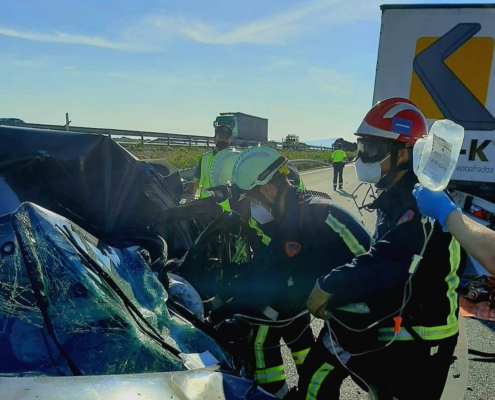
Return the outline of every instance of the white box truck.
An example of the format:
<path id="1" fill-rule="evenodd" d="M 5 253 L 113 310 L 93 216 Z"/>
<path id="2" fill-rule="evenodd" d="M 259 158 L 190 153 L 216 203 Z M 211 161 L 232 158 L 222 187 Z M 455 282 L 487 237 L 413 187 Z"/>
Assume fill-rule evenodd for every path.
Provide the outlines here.
<path id="1" fill-rule="evenodd" d="M 435 120 L 447 118 L 465 127 L 465 136 L 460 156 L 448 189 L 457 203 L 469 217 L 491 228 L 495 228 L 495 70 L 494 55 L 495 33 L 495 4 L 415 4 L 411 5 L 381 5 L 382 16 L 373 100 L 373 104 L 388 97 L 400 96 L 409 98 L 422 110 L 431 126 Z M 479 274 L 486 274 L 485 270 L 471 258 L 474 267 Z"/>

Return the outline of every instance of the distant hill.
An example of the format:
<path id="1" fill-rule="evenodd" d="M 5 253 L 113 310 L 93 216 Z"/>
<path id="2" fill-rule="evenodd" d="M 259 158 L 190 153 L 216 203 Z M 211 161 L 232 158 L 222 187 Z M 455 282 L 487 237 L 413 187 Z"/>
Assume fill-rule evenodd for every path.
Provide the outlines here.
<path id="1" fill-rule="evenodd" d="M 314 140 L 310 141 L 306 141 L 302 140 L 302 142 L 306 143 L 308 145 L 315 146 L 332 147 L 332 143 L 333 144 L 337 138 L 330 138 L 328 139 Z"/>

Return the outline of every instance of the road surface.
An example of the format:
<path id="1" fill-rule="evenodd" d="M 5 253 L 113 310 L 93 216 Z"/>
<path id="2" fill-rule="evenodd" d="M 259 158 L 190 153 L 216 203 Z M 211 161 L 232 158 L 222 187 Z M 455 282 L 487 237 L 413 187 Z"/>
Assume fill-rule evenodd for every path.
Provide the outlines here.
<path id="1" fill-rule="evenodd" d="M 301 175 L 307 189 L 321 191 L 329 194 L 333 200 L 354 214 L 366 227 L 369 231 L 373 233 L 376 218 L 375 213 L 371 213 L 364 210 L 358 211 L 351 193 L 359 186 L 355 173 L 355 168 L 351 165 L 344 167 L 344 190 L 335 192 L 332 188 L 332 169 L 327 169 L 315 171 L 302 172 Z M 470 355 L 468 359 L 468 368 L 467 385 L 464 400 L 482 400 L 495 399 L 495 362 L 486 360 L 480 357 Z M 464 318 L 467 334 L 469 348 L 487 352 L 495 352 L 495 323 L 491 323 L 468 318 Z M 341 390 L 341 399 L 368 399 L 367 395 L 348 378 Z M 283 347 L 284 360 L 288 370 L 287 379 L 290 386 L 295 386 L 297 382 L 297 375 L 287 347 Z M 357 204 L 362 205 L 372 201 L 367 192 L 369 185 L 363 185 L 355 192 Z M 311 326 L 316 333 L 321 329 L 321 321 L 315 320 Z"/>

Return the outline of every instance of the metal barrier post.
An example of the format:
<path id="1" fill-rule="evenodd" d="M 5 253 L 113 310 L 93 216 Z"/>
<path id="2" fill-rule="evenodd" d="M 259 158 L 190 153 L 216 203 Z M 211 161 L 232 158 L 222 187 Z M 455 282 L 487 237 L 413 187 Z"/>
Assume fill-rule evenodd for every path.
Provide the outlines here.
<path id="1" fill-rule="evenodd" d="M 69 119 L 69 113 L 66 113 L 66 123 L 65 125 L 66 131 L 69 131 L 69 125 L 71 121 Z"/>

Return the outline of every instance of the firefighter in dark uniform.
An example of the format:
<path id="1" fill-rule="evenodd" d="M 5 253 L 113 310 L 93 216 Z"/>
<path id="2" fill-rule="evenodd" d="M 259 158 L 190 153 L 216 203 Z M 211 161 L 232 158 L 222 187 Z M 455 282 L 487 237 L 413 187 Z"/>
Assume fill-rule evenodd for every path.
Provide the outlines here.
<path id="1" fill-rule="evenodd" d="M 241 209 L 240 211 L 243 216 L 246 216 L 241 235 L 249 245 L 253 253 L 253 261 L 257 261 L 261 255 L 263 250 L 271 242 L 271 237 L 276 229 L 273 216 L 268 213 L 264 213 L 263 205 L 244 200 L 237 203 Z M 321 192 L 307 191 L 302 179 L 297 170 L 289 161 L 287 164 L 288 172 L 287 179 L 292 186 L 297 186 L 300 191 L 306 191 L 306 194 L 314 194 L 324 198 L 331 198 L 326 194 Z M 261 215 L 256 213 L 261 211 Z M 250 209 L 246 210 L 248 206 Z"/>
<path id="2" fill-rule="evenodd" d="M 371 183 L 384 190 L 370 207 L 378 211 L 374 243 L 370 251 L 341 266 L 318 279 L 307 303 L 312 314 L 327 321 L 314 348 L 310 352 L 302 369 L 299 384 L 301 399 L 338 399 L 340 382 L 352 371 L 354 380 L 364 388 L 371 388 L 378 399 L 440 399 L 445 385 L 458 336 L 458 298 L 456 290 L 464 267 L 464 255 L 457 241 L 436 222 L 426 221 L 419 212 L 412 191 L 417 180 L 412 168 L 412 148 L 417 140 L 428 133 L 426 118 L 412 102 L 403 98 L 390 98 L 378 103 L 369 111 L 357 132 L 359 160 L 355 163 L 358 180 Z M 364 303 L 360 314 L 342 321 L 338 308 L 351 303 Z M 365 329 L 374 322 L 378 323 L 371 329 Z M 361 334 L 350 329 L 362 329 Z"/>
<path id="3" fill-rule="evenodd" d="M 269 243 L 264 249 L 259 259 L 234 280 L 229 288 L 219 295 L 224 304 L 210 316 L 213 322 L 238 313 L 256 317 L 263 321 L 258 325 L 253 325 L 253 334 L 250 343 L 252 359 L 258 384 L 281 399 L 287 392 L 284 367 L 279 344 L 282 337 L 291 350 L 296 366 L 300 366 L 315 341 L 309 324 L 310 320 L 305 303 L 316 279 L 329 268 L 351 261 L 354 257 L 367 251 L 370 246 L 371 237 L 360 222 L 344 209 L 327 199 L 313 196 L 291 185 L 288 180 L 287 159 L 268 147 L 253 147 L 243 152 L 237 160 L 233 170 L 232 191 L 235 199 L 241 199 L 263 207 L 255 214 L 258 220 L 268 221 L 273 218 Z M 267 323 L 288 320 L 283 330 Z"/>
<path id="4" fill-rule="evenodd" d="M 273 224 L 273 217 L 270 216 L 269 220 L 264 220 L 262 216 L 258 220 L 251 215 L 252 209 L 255 214 L 257 205 L 252 204 L 248 201 L 244 200 L 238 202 L 234 202 L 234 211 L 242 215 L 242 228 L 240 233 L 240 237 L 237 243 L 235 253 L 232 258 L 233 263 L 249 262 L 256 259 L 261 253 L 264 247 L 268 245 L 271 239 L 267 232 Z M 209 185 L 212 187 L 225 185 L 232 180 L 232 169 L 236 159 L 240 153 L 236 149 L 229 148 L 218 152 L 213 158 L 210 165 L 209 178 Z M 288 161 L 287 167 L 289 172 L 288 177 L 289 182 L 301 190 L 306 190 L 304 183 L 296 167 Z M 225 212 L 230 212 L 230 201 L 226 200 L 220 204 Z M 319 195 L 330 198 L 328 195 L 318 192 Z M 211 207 L 211 203 L 204 203 L 206 207 Z"/>

